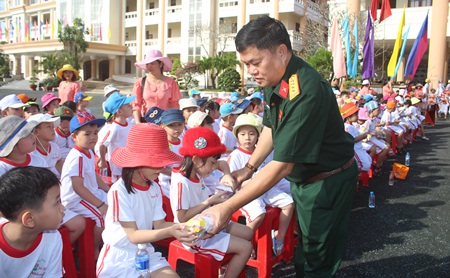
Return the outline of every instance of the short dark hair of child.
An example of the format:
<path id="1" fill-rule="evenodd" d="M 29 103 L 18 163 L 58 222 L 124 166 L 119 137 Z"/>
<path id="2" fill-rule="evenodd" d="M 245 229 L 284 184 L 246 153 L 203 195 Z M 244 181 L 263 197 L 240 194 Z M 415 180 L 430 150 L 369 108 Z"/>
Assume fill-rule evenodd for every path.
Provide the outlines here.
<path id="1" fill-rule="evenodd" d="M 208 100 L 210 101 L 206 102 L 205 107 L 205 112 L 208 114 L 210 114 L 211 111 L 218 111 L 220 109 L 220 105 L 215 101 L 213 100 Z"/>
<path id="2" fill-rule="evenodd" d="M 213 118 L 211 116 L 207 115 L 206 116 L 202 122 L 201 126 L 210 125 L 211 125 L 215 122 Z"/>
<path id="3" fill-rule="evenodd" d="M 342 91 L 341 93 L 341 97 L 344 95 L 348 96 L 349 94 L 349 92 L 347 91 Z"/>
<path id="4" fill-rule="evenodd" d="M 77 104 L 75 102 L 68 100 L 66 101 L 65 102 L 61 104 L 61 106 L 65 106 L 69 108 L 73 111 L 76 112 L 77 110 Z"/>
<path id="5" fill-rule="evenodd" d="M 191 175 L 193 169 L 194 163 L 192 159 L 193 159 L 193 157 L 187 156 L 185 156 L 183 161 L 180 166 L 180 170 L 184 172 L 184 176 L 188 179 Z M 218 154 L 211 157 L 215 158 L 216 160 L 220 159 L 221 155 L 222 154 Z M 206 164 L 207 158 L 201 158 L 202 162 Z"/>
<path id="6" fill-rule="evenodd" d="M 3 217 L 11 221 L 15 221 L 17 218 L 20 211 L 26 209 L 40 210 L 47 195 L 48 190 L 54 186 L 59 186 L 60 182 L 56 175 L 48 169 L 36 167 L 27 166 L 25 167 L 18 167 L 10 170 L 0 177 L 0 211 Z"/>

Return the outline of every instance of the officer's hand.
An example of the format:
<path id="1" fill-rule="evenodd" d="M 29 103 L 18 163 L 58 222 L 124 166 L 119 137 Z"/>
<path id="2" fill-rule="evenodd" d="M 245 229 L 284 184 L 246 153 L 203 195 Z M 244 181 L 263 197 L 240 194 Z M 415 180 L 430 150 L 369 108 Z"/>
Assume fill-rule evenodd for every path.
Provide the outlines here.
<path id="1" fill-rule="evenodd" d="M 231 175 L 236 179 L 236 184 L 237 182 L 239 188 L 243 181 L 250 179 L 252 176 L 254 172 L 250 169 L 246 167 L 244 167 L 240 169 L 233 172 L 232 173 Z"/>

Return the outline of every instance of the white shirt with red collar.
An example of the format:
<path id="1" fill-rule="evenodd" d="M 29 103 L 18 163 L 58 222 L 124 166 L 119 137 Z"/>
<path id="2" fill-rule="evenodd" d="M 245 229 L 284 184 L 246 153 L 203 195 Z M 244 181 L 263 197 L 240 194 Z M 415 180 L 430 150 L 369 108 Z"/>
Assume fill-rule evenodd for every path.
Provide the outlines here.
<path id="1" fill-rule="evenodd" d="M 118 166 L 111 162 L 111 156 L 114 151 L 119 148 L 125 147 L 128 135 L 131 128 L 132 124 L 128 123 L 122 124 L 116 121 L 114 121 L 109 128 L 109 129 L 103 137 L 101 143 L 108 149 L 107 153 L 106 158 L 110 164 L 111 171 L 113 176 L 118 176 L 119 178 L 122 174 L 122 168 Z"/>
<path id="2" fill-rule="evenodd" d="M 82 177 L 84 180 L 84 186 L 92 193 L 97 196 L 97 192 L 99 191 L 95 170 L 95 159 L 92 149 L 87 152 L 76 146 L 69 152 L 63 165 L 61 176 L 61 197 L 63 205 L 66 206 L 69 204 L 78 204 L 82 199 L 73 189 L 71 177 Z"/>
<path id="3" fill-rule="evenodd" d="M 27 250 L 18 250 L 8 244 L 5 239 L 2 231 L 7 222 L 0 225 L 0 277 L 38 277 L 59 278 L 63 276 L 62 265 L 62 240 L 59 231 L 48 231 L 41 233 Z"/>
<path id="4" fill-rule="evenodd" d="M 32 153 L 43 158 L 46 162 L 48 166 L 49 171 L 50 170 L 60 179 L 61 175 L 60 174 L 56 168 L 56 163 L 61 159 L 61 155 L 60 150 L 57 144 L 53 142 L 49 142 L 49 146 L 47 152 L 43 152 L 38 148 L 34 151 Z"/>
<path id="5" fill-rule="evenodd" d="M 72 148 L 74 147 L 75 143 L 72 138 L 70 132 L 68 135 L 64 134 L 58 127 L 56 128 L 55 129 L 55 138 L 52 142 L 56 143 L 60 149 L 61 157 L 61 158 L 65 159 Z"/>
<path id="6" fill-rule="evenodd" d="M 227 149 L 233 149 L 237 148 L 238 144 L 238 142 L 236 138 L 233 133 L 233 129 L 231 128 L 226 127 L 222 124 L 219 130 L 218 135 L 221 141 L 221 143 L 225 145 Z M 221 158 L 222 160 L 223 158 L 225 161 L 229 154 L 227 153 L 226 153 L 222 155 Z"/>
<path id="7" fill-rule="evenodd" d="M 158 177 L 158 182 L 161 188 L 163 194 L 169 198 L 170 196 L 171 175 L 167 175 L 160 173 Z M 178 141 L 179 142 L 169 141 L 169 149 L 173 152 L 179 155 L 180 155 L 179 150 L 182 146 L 181 141 L 179 138 Z M 169 166 L 167 166 L 171 168 L 180 166 L 180 164 L 173 164 Z"/>
<path id="8" fill-rule="evenodd" d="M 0 176 L 4 174 L 8 171 L 14 168 L 19 167 L 32 166 L 36 167 L 49 168 L 49 167 L 46 161 L 41 157 L 33 153 L 29 153 L 31 154 L 27 154 L 27 158 L 25 162 L 23 163 L 15 163 L 9 160 L 5 157 L 1 157 L 0 160 Z"/>
<path id="9" fill-rule="evenodd" d="M 171 206 L 174 216 L 174 222 L 179 223 L 176 212 L 179 210 L 187 210 L 191 208 L 196 206 L 204 201 L 209 198 L 209 192 L 204 183 L 202 179 L 198 178 L 189 178 L 185 177 L 183 172 L 178 168 L 174 167 L 172 171 L 170 194 L 170 200 Z"/>

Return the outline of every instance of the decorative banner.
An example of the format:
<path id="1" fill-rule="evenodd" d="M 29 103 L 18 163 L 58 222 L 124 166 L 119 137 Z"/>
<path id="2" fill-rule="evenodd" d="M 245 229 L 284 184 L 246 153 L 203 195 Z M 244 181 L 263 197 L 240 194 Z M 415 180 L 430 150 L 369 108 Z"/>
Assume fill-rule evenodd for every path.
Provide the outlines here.
<path id="1" fill-rule="evenodd" d="M 411 79 L 413 79 L 419 65 L 423 56 L 427 49 L 428 45 L 428 38 L 427 34 L 428 24 L 428 11 L 427 15 L 417 36 L 410 53 L 408 59 L 405 69 L 405 76 L 407 76 Z"/>
<path id="2" fill-rule="evenodd" d="M 352 68 L 351 72 L 350 77 L 355 78 L 357 75 L 357 69 L 359 54 L 359 49 L 358 30 L 358 22 L 355 18 L 354 23 L 354 30 L 353 34 L 355 39 L 355 50 Z"/>
<path id="3" fill-rule="evenodd" d="M 403 29 L 405 25 L 405 24 L 406 5 L 405 4 L 399 26 L 396 40 L 394 45 L 393 52 L 388 65 L 387 70 L 387 75 L 390 77 L 394 76 L 395 72 L 395 68 L 398 60 L 398 56 L 401 44 L 402 44 L 402 39 Z"/>
<path id="4" fill-rule="evenodd" d="M 346 52 L 346 63 L 349 77 L 351 74 L 352 76 L 351 68 L 352 64 L 351 63 L 351 45 L 349 31 L 349 19 L 348 14 L 347 14 L 342 24 L 343 34 L 345 44 Z"/>
<path id="5" fill-rule="evenodd" d="M 410 26 L 408 26 L 408 27 L 404 34 L 403 35 L 403 42 L 402 47 L 401 49 L 399 58 L 396 66 L 394 75 L 391 77 L 393 78 L 397 76 L 398 72 L 404 53 L 405 50 L 408 37 L 409 29 L 410 31 Z"/>
<path id="6" fill-rule="evenodd" d="M 330 44 L 332 54 L 333 56 L 333 69 L 335 77 L 338 78 L 344 77 L 347 75 L 343 50 L 342 43 L 339 32 L 338 24 L 337 19 L 334 19 L 332 27 L 331 38 L 331 46 Z"/>
<path id="7" fill-rule="evenodd" d="M 379 22 L 381 23 L 382 21 L 392 15 L 392 13 L 390 5 L 390 0 L 382 0 L 382 4 L 380 16 Z"/>
<path id="8" fill-rule="evenodd" d="M 362 79 L 368 79 L 374 77 L 374 28 L 370 13 L 368 10 L 366 29 L 365 36 L 365 41 L 363 51 Z"/>

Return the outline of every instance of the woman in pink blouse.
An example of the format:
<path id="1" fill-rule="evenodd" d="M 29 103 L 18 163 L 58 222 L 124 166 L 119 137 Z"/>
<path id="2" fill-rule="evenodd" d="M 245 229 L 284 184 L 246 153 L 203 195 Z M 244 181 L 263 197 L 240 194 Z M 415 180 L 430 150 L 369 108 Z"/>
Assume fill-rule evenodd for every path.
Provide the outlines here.
<path id="1" fill-rule="evenodd" d="M 145 84 L 142 90 L 142 77 L 135 82 L 132 93 L 136 95 L 136 100 L 132 103 L 134 110 L 134 117 L 137 123 L 140 123 L 147 110 L 154 106 L 158 107 L 164 110 L 171 108 L 179 108 L 178 102 L 181 97 L 179 87 L 175 80 L 164 75 L 163 72 L 169 72 L 172 68 L 172 61 L 167 57 L 163 57 L 161 52 L 158 50 L 149 50 L 146 55 L 144 60 L 135 63 L 135 66 L 140 69 L 147 71 L 144 84 Z"/>
<path id="2" fill-rule="evenodd" d="M 68 64 L 65 64 L 62 68 L 58 70 L 57 75 L 62 81 L 60 83 L 58 89 L 58 95 L 61 100 L 60 104 L 68 100 L 73 101 L 75 94 L 81 91 L 80 85 L 77 81 L 79 77 L 78 71 Z"/>

